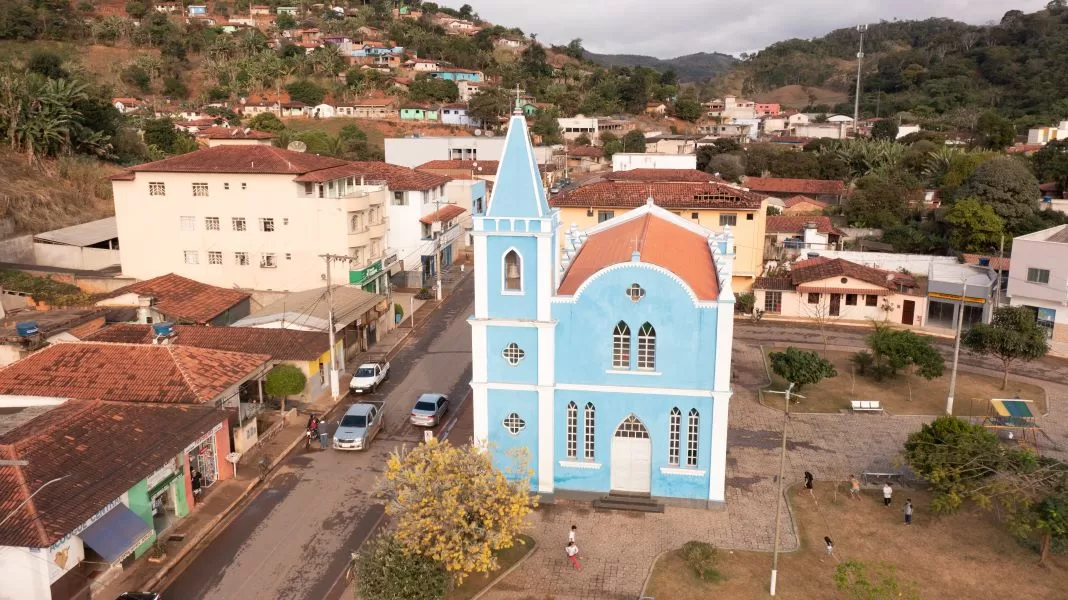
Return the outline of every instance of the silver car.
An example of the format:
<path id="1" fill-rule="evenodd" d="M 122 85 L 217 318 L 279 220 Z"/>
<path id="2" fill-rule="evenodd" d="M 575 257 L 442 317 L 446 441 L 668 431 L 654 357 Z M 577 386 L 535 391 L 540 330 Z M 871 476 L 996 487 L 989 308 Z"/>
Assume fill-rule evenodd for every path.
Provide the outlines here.
<path id="1" fill-rule="evenodd" d="M 419 426 L 432 427 L 436 426 L 447 411 L 450 403 L 446 395 L 434 393 L 425 393 L 420 396 L 411 412 L 410 421 L 413 425 Z"/>
<path id="2" fill-rule="evenodd" d="M 366 449 L 382 427 L 383 421 L 382 411 L 378 405 L 367 403 L 357 403 L 350 407 L 339 422 L 333 438 L 333 448 L 340 450 L 361 450 Z"/>

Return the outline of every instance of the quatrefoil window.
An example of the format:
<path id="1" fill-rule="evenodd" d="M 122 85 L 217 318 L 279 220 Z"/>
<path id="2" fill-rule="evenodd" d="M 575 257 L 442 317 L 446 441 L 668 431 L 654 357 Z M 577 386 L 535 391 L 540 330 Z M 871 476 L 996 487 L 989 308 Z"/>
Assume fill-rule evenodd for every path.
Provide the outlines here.
<path id="1" fill-rule="evenodd" d="M 630 299 L 634 302 L 638 302 L 643 299 L 645 294 L 645 290 L 637 283 L 633 283 L 627 290 L 627 294 Z"/>
<path id="2" fill-rule="evenodd" d="M 512 366 L 516 366 L 525 356 L 525 351 L 520 348 L 514 341 L 505 347 L 502 353 L 505 360 Z"/>
<path id="3" fill-rule="evenodd" d="M 503 424 L 507 431 L 512 435 L 516 435 L 524 429 L 526 424 L 524 420 L 520 418 L 518 414 L 513 412 L 504 419 Z"/>

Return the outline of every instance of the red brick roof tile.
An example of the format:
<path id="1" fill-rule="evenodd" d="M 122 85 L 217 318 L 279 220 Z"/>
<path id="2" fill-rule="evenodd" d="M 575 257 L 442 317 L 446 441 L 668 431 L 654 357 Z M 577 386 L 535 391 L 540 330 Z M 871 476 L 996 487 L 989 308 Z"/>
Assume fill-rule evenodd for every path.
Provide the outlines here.
<path id="1" fill-rule="evenodd" d="M 603 158 L 604 156 L 603 148 L 591 146 L 574 146 L 567 150 L 569 156 L 583 158 Z"/>
<path id="2" fill-rule="evenodd" d="M 666 182 L 713 182 L 726 183 L 722 179 L 706 172 L 694 169 L 668 169 L 641 168 L 624 171 L 618 171 L 605 174 L 604 179 L 612 181 Z"/>
<path id="3" fill-rule="evenodd" d="M 176 335 L 167 342 L 172 345 L 187 346 L 243 353 L 268 355 L 274 360 L 301 361 L 313 361 L 329 350 L 328 334 L 323 332 L 251 327 L 225 327 L 175 326 Z M 97 331 L 85 337 L 85 341 L 137 344 L 152 344 L 156 334 L 151 325 L 118 323 Z"/>
<path id="4" fill-rule="evenodd" d="M 592 276 L 608 266 L 631 261 L 634 250 L 639 250 L 641 261 L 658 265 L 673 273 L 686 282 L 700 300 L 717 300 L 719 295 L 718 278 L 707 238 L 653 212 L 630 219 L 619 218 L 620 223 L 589 235 L 565 273 L 558 290 L 560 295 L 572 295 Z"/>
<path id="5" fill-rule="evenodd" d="M 1011 261 L 1009 257 L 1000 258 L 996 256 L 975 254 L 963 254 L 962 258 L 965 263 L 968 264 L 978 265 L 981 258 L 985 258 L 989 260 L 989 267 L 996 270 L 1010 270 Z"/>
<path id="6" fill-rule="evenodd" d="M 817 226 L 817 231 L 822 234 L 834 233 L 832 234 L 842 235 L 842 232 L 835 227 L 830 217 L 818 215 L 814 216 L 776 216 L 767 216 L 765 230 L 767 234 L 784 233 L 798 234 L 802 233 L 807 223 L 815 223 Z"/>
<path id="7" fill-rule="evenodd" d="M 465 208 L 454 204 L 447 204 L 436 211 L 420 218 L 420 223 L 429 224 L 436 222 L 447 222 L 467 212 Z"/>
<path id="8" fill-rule="evenodd" d="M 211 432 L 215 426 L 226 421 L 225 412 L 204 407 L 147 405 L 71 400 L 0 436 L 0 459 L 28 461 L 26 466 L 0 466 L 0 514 L 13 516 L 0 528 L 0 546 L 47 548 L 80 526 L 100 510 L 180 454 L 187 447 Z M 44 483 L 60 477 L 65 478 L 43 488 Z"/>
<path id="9" fill-rule="evenodd" d="M 748 177 L 743 184 L 752 191 L 774 195 L 778 194 L 829 195 L 843 195 L 845 191 L 844 183 L 840 180 L 825 180 Z"/>
<path id="10" fill-rule="evenodd" d="M 313 171 L 345 165 L 347 161 L 311 154 L 291 151 L 266 145 L 221 145 L 131 167 L 128 171 L 139 172 L 175 172 L 220 173 L 291 174 L 298 175 Z"/>
<path id="11" fill-rule="evenodd" d="M 793 265 L 790 272 L 790 282 L 796 286 L 833 277 L 843 277 L 856 279 L 888 289 L 896 287 L 895 280 L 895 275 L 903 275 L 862 265 L 841 259 L 827 259 L 819 260 L 812 259 L 805 261 L 801 261 Z M 912 278 L 908 275 L 908 281 L 912 282 Z"/>
<path id="12" fill-rule="evenodd" d="M 177 345 L 154 345 L 114 344 L 98 342 L 68 342 L 54 344 L 0 370 L 0 394 L 137 402 L 195 404 L 211 402 L 228 389 L 251 375 L 272 358 L 264 354 L 248 354 Z"/>
<path id="13" fill-rule="evenodd" d="M 822 207 L 826 207 L 830 205 L 826 202 L 815 199 L 802 195 L 796 195 L 784 200 L 784 206 L 787 208 L 791 208 L 799 204 L 806 203 Z"/>
<path id="14" fill-rule="evenodd" d="M 742 210 L 756 210 L 760 208 L 763 196 L 724 184 L 712 182 L 698 183 L 652 183 L 604 181 L 578 187 L 556 195 L 550 201 L 550 207 L 609 207 L 626 208 L 643 206 L 651 195 L 657 206 L 671 209 L 724 208 Z"/>
<path id="15" fill-rule="evenodd" d="M 211 139 L 261 139 L 259 140 L 273 139 L 274 135 L 269 132 L 237 127 L 226 127 L 216 126 L 197 131 L 195 136 Z"/>
<path id="16" fill-rule="evenodd" d="M 250 298 L 250 294 L 236 290 L 218 287 L 202 283 L 172 273 L 122 287 L 110 293 L 108 297 L 115 297 L 127 294 L 154 297 L 156 309 L 170 318 L 201 324 L 205 324 L 240 303 Z"/>
<path id="17" fill-rule="evenodd" d="M 353 162 L 332 168 L 307 173 L 296 178 L 296 182 L 318 182 L 352 176 L 375 180 L 385 181 L 391 191 L 426 191 L 445 184 L 451 179 L 441 175 L 376 161 L 365 161 L 363 162 Z"/>

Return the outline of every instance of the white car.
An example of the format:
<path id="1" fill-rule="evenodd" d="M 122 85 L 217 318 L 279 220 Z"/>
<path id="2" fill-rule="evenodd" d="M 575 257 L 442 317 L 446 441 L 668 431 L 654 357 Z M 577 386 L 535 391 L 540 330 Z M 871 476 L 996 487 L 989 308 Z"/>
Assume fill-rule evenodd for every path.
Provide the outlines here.
<path id="1" fill-rule="evenodd" d="M 389 377 L 390 367 L 389 361 L 381 363 L 369 363 L 360 365 L 356 370 L 350 382 L 350 390 L 355 393 L 373 392 Z"/>

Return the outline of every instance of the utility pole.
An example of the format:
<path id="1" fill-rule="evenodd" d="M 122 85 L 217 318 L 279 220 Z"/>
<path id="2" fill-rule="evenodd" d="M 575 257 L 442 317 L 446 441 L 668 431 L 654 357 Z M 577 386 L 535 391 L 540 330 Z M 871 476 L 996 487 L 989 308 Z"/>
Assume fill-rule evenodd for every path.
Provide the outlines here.
<path id="1" fill-rule="evenodd" d="M 854 135 L 858 131 L 859 111 L 859 99 L 861 92 L 861 80 L 862 64 L 864 55 L 863 48 L 863 37 L 867 27 L 865 23 L 857 27 L 860 37 L 859 49 L 857 55 L 858 60 L 854 112 L 854 119 L 853 123 Z"/>
<path id="2" fill-rule="evenodd" d="M 335 261 L 342 262 L 349 264 L 356 262 L 356 258 L 348 255 L 327 254 L 318 255 L 326 261 L 327 296 L 328 314 L 328 337 L 330 348 L 330 365 L 329 382 L 332 396 L 335 400 L 340 397 L 340 374 L 336 349 L 336 337 L 334 317 L 333 285 L 331 277 L 331 264 Z"/>
<path id="3" fill-rule="evenodd" d="M 772 391 L 768 393 L 779 393 L 784 394 L 785 402 L 785 410 L 780 453 L 780 468 L 777 493 L 775 499 L 775 523 L 773 549 L 773 559 L 771 571 L 769 594 L 775 597 L 777 581 L 777 564 L 779 551 L 780 533 L 781 511 L 785 471 L 787 432 L 787 427 L 790 417 L 789 409 L 792 392 L 795 385 L 792 381 L 784 392 Z M 798 397 L 805 398 L 798 393 Z"/>
<path id="4" fill-rule="evenodd" d="M 442 224 L 441 231 L 434 238 L 434 260 L 436 280 L 436 298 L 438 302 L 442 301 L 442 287 L 441 276 L 440 253 L 440 239 L 444 232 L 444 228 Z M 440 197 L 435 202 L 436 213 L 440 211 Z M 440 219 L 440 215 L 436 215 L 439 219 L 438 223 L 443 223 Z M 518 84 L 517 86 L 517 97 L 518 95 Z"/>
<path id="5" fill-rule="evenodd" d="M 963 321 L 963 314 L 965 307 L 967 288 L 967 279 L 965 278 L 963 282 L 963 287 L 959 311 L 957 317 L 956 332 L 952 365 L 951 376 L 945 411 L 946 415 L 952 415 L 959 355 Z"/>
<path id="6" fill-rule="evenodd" d="M 1002 233 L 1000 239 L 997 271 L 997 279 L 994 308 L 1000 308 L 1000 301 L 1002 281 L 1002 271 L 1004 251 L 1004 244 L 1005 238 L 1004 233 Z"/>

